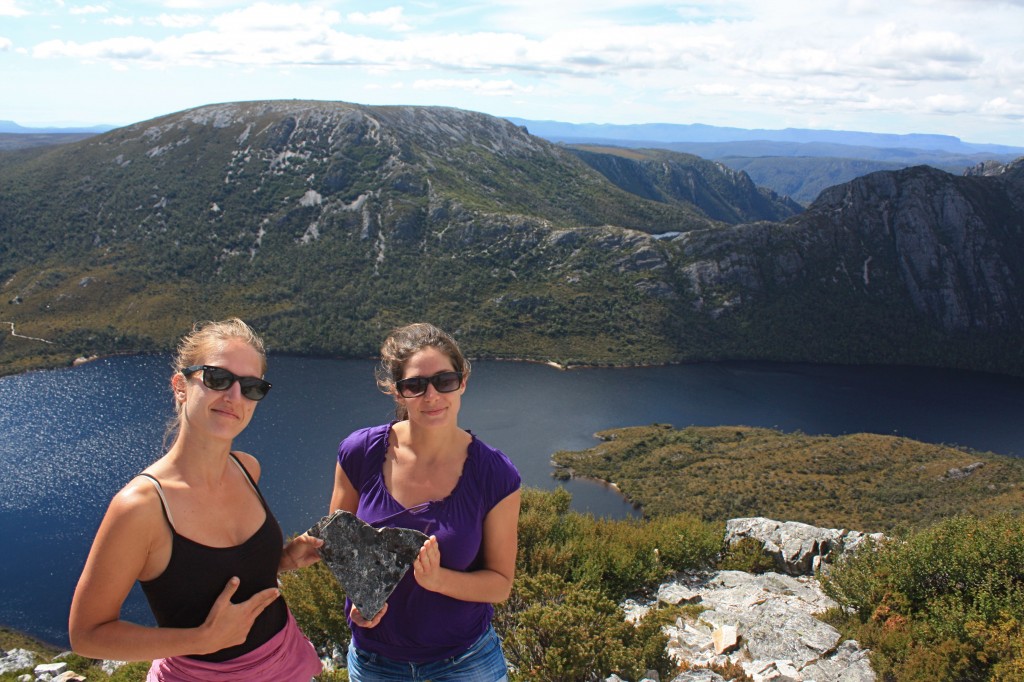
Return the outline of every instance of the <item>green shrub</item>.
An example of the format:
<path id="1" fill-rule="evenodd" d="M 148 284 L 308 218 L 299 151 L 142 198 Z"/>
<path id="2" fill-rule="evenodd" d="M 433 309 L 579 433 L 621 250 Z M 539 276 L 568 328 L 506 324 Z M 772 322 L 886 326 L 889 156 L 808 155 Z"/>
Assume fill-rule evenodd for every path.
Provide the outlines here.
<path id="1" fill-rule="evenodd" d="M 758 574 L 776 570 L 775 560 L 772 555 L 765 550 L 763 544 L 757 539 L 748 537 L 741 539 L 727 548 L 717 565 L 718 569 L 742 571 Z"/>
<path id="2" fill-rule="evenodd" d="M 320 652 L 327 652 L 335 645 L 343 650 L 347 647 L 350 635 L 345 612 L 345 593 L 327 566 L 322 561 L 306 568 L 282 574 L 280 578 L 281 591 L 301 630 Z"/>
<path id="3" fill-rule="evenodd" d="M 711 565 L 720 550 L 724 525 L 704 522 L 690 514 L 666 516 L 650 520 L 628 519 L 611 520 L 569 511 L 570 495 L 561 488 L 553 493 L 524 489 L 519 531 L 518 575 L 537 575 L 547 573 L 566 576 L 571 581 L 602 592 L 611 599 L 620 600 L 644 587 L 662 580 L 674 572 Z"/>
<path id="4" fill-rule="evenodd" d="M 103 675 L 96 677 L 89 675 L 87 679 L 108 679 L 111 682 L 145 682 L 149 669 L 151 666 L 151 662 L 141 662 L 140 661 L 127 663 L 119 667 L 107 678 Z"/>
<path id="5" fill-rule="evenodd" d="M 674 667 L 665 650 L 667 642 L 657 623 L 633 625 L 625 621 L 621 608 L 599 591 L 574 584 L 554 575 L 520 576 L 509 600 L 496 609 L 495 625 L 504 640 L 503 648 L 512 669 L 512 682 L 588 682 L 605 678 L 612 671 L 627 679 L 639 679 L 647 669 L 655 669 L 666 679 Z"/>
<path id="6" fill-rule="evenodd" d="M 872 662 L 879 675 L 902 682 L 955 680 L 964 682 L 1019 679 L 1024 666 L 1024 646 L 1021 635 L 1024 618 L 1024 516 L 1012 514 L 999 514 L 983 519 L 961 515 L 910 534 L 906 538 L 869 546 L 839 564 L 822 581 L 823 589 L 852 615 L 840 629 L 873 651 Z"/>

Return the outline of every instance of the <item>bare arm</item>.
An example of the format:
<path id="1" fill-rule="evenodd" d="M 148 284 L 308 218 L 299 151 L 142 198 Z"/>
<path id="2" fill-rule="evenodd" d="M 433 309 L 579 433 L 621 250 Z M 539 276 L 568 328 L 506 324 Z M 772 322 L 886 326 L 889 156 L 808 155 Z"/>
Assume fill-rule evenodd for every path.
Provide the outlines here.
<path id="1" fill-rule="evenodd" d="M 332 495 L 328 514 L 338 510 L 343 510 L 355 514 L 359 503 L 359 496 L 358 492 L 352 484 L 340 464 L 337 464 Z"/>
<path id="2" fill-rule="evenodd" d="M 433 536 L 425 543 L 413 565 L 415 579 L 424 588 L 457 599 L 473 602 L 498 603 L 506 600 L 511 592 L 514 576 L 517 551 L 518 523 L 521 494 L 517 489 L 492 508 L 485 518 L 483 530 L 483 544 L 484 564 L 481 569 L 469 572 L 458 571 L 441 567 L 437 540 Z"/>
<path id="3" fill-rule="evenodd" d="M 74 651 L 89 658 L 127 660 L 149 660 L 179 655 L 209 653 L 244 642 L 254 619 L 279 595 L 276 587 L 261 591 L 241 604 L 230 604 L 230 598 L 238 587 L 237 579 L 231 580 L 213 606 L 204 624 L 196 628 L 158 628 L 144 626 L 120 620 L 121 607 L 136 580 L 154 578 L 164 569 L 153 562 L 153 551 L 167 527 L 154 491 L 146 482 L 135 481 L 118 493 L 112 501 L 96 535 L 72 601 L 69 620 L 69 635 Z"/>

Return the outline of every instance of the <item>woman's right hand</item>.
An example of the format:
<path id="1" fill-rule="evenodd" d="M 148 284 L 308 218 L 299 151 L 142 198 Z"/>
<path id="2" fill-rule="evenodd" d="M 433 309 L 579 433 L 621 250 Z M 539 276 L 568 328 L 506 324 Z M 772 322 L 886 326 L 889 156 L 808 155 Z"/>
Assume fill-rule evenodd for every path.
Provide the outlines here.
<path id="1" fill-rule="evenodd" d="M 214 603 L 202 627 L 207 631 L 204 641 L 209 643 L 209 650 L 201 653 L 212 653 L 228 647 L 240 645 L 244 643 L 251 629 L 253 623 L 262 611 L 280 596 L 280 591 L 276 588 L 269 588 L 256 593 L 247 600 L 236 604 L 231 602 L 231 598 L 239 588 L 240 578 L 232 577 Z"/>
<path id="2" fill-rule="evenodd" d="M 356 607 L 355 605 L 351 606 L 350 615 L 353 624 L 365 628 L 372 628 L 377 626 L 388 609 L 387 603 L 386 602 L 379 612 L 370 620 L 366 620 Z"/>

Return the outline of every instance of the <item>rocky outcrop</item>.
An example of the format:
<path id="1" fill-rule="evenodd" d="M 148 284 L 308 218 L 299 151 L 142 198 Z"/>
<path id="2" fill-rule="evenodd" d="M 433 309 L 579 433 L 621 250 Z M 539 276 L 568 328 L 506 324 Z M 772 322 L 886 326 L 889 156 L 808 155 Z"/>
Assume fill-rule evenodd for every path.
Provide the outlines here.
<path id="1" fill-rule="evenodd" d="M 754 539 L 761 543 L 765 551 L 774 558 L 777 571 L 793 576 L 813 575 L 848 552 L 854 551 L 869 538 L 876 542 L 881 541 L 884 537 L 881 533 L 867 534 L 854 530 L 821 528 L 798 522 L 782 522 L 761 517 L 732 519 L 727 521 L 725 542 L 729 547 L 746 538 Z"/>
<path id="2" fill-rule="evenodd" d="M 696 618 L 679 618 L 664 630 L 669 637 L 668 652 L 673 659 L 691 668 L 671 682 L 725 682 L 723 677 L 709 669 L 713 666 L 740 665 L 753 682 L 873 682 L 877 679 L 866 652 L 854 640 L 843 640 L 838 630 L 815 617 L 838 605 L 822 591 L 814 573 L 862 545 L 866 539 L 881 540 L 881 535 L 870 536 L 854 531 L 819 528 L 800 523 L 782 522 L 758 517 L 729 520 L 725 543 L 730 544 L 749 537 L 760 541 L 782 571 L 754 575 L 738 571 L 686 572 L 659 586 L 656 598 L 645 601 L 629 600 L 623 605 L 628 619 L 635 620 L 660 605 L 698 605 L 704 608 Z"/>

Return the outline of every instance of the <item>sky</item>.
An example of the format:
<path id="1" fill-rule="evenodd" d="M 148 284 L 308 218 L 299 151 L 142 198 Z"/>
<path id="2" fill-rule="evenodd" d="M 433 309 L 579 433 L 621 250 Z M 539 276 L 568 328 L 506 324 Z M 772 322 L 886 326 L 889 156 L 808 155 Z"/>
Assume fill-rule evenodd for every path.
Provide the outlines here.
<path id="1" fill-rule="evenodd" d="M 576 123 L 679 123 L 766 129 L 809 128 L 902 134 L 917 133 L 954 135 L 966 142 L 1024 146 L 1024 0 L 527 0 L 379 0 L 307 2 L 212 0 L 0 0 L 0 118 L 25 126 L 124 125 L 207 104 L 266 99 L 305 99 L 381 104 L 450 106 L 499 116 Z"/>

